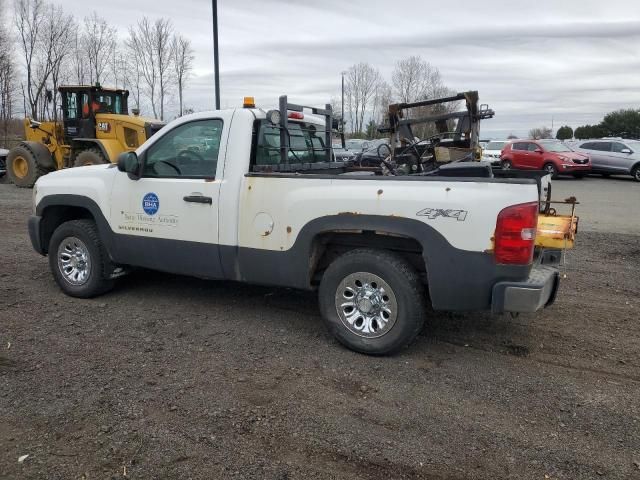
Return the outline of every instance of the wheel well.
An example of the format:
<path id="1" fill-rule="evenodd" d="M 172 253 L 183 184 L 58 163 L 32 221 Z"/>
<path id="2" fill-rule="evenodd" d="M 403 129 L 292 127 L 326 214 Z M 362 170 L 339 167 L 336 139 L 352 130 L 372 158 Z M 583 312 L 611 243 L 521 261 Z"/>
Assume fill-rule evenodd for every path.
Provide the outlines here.
<path id="1" fill-rule="evenodd" d="M 310 258 L 310 276 L 312 285 L 318 285 L 324 271 L 339 256 L 350 250 L 362 247 L 392 251 L 402 256 L 419 274 L 426 285 L 426 267 L 424 262 L 422 245 L 415 239 L 401 235 L 383 232 L 371 231 L 362 231 L 360 232 L 326 232 L 318 235 L 314 238 Z"/>
<path id="2" fill-rule="evenodd" d="M 42 214 L 41 235 L 42 246 L 45 253 L 48 252 L 49 242 L 53 233 L 59 225 L 70 220 L 85 219 L 95 220 L 90 211 L 82 207 L 68 206 L 50 206 L 45 208 Z"/>

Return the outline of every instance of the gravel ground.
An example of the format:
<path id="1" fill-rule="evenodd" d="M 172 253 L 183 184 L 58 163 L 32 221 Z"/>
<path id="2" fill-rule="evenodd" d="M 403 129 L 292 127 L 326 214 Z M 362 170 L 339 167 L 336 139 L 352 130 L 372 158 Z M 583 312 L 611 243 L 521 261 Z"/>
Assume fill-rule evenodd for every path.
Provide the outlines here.
<path id="1" fill-rule="evenodd" d="M 25 232 L 31 192 L 0 184 L 0 428 L 0 478 L 15 479 L 213 479 L 217 478 L 296 479 L 331 478 L 358 479 L 414 478 L 435 479 L 621 479 L 640 478 L 640 279 L 640 235 L 581 232 L 577 248 L 568 255 L 564 279 L 556 305 L 537 315 L 507 316 L 434 314 L 416 343 L 393 358 L 372 358 L 341 348 L 323 329 L 314 295 L 295 291 L 207 281 L 142 271 L 123 279 L 113 292 L 91 301 L 64 297 L 52 280 L 46 259 L 33 252 Z"/>

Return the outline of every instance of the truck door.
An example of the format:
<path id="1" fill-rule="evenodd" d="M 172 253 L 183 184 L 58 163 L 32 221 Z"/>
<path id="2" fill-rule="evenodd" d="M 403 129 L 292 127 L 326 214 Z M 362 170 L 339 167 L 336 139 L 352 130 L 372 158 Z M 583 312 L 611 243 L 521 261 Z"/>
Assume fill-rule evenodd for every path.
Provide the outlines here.
<path id="1" fill-rule="evenodd" d="M 114 256 L 118 262 L 175 273 L 181 273 L 210 278 L 222 277 L 218 241 L 218 198 L 224 161 L 224 150 L 220 153 L 220 145 L 223 134 L 229 128 L 221 118 L 193 120 L 176 126 L 143 151 L 139 157 L 143 165 L 142 178 L 132 181 L 125 172 L 118 172 L 112 193 L 110 225 L 116 234 Z"/>

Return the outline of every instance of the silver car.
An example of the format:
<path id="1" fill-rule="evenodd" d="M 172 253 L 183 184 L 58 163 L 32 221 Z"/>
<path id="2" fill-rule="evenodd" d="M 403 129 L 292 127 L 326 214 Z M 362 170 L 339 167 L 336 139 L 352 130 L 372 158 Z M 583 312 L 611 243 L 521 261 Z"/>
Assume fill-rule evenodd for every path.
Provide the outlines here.
<path id="1" fill-rule="evenodd" d="M 613 174 L 631 175 L 635 180 L 640 182 L 640 141 L 636 140 L 610 139 L 601 139 L 599 140 L 585 140 L 572 143 L 572 148 L 576 151 L 589 155 L 591 159 L 593 173 L 599 173 L 605 176 Z"/>

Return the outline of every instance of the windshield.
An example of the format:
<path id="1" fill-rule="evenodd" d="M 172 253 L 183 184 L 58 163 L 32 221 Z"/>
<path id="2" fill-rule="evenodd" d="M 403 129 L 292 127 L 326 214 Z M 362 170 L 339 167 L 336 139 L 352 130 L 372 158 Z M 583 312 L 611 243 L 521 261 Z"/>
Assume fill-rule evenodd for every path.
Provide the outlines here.
<path id="1" fill-rule="evenodd" d="M 502 150 L 505 146 L 508 143 L 504 141 L 491 141 L 486 145 L 485 149 L 488 150 Z"/>
<path id="2" fill-rule="evenodd" d="M 571 152 L 574 150 L 571 150 L 568 146 L 561 142 L 541 142 L 545 150 L 549 152 Z"/>

